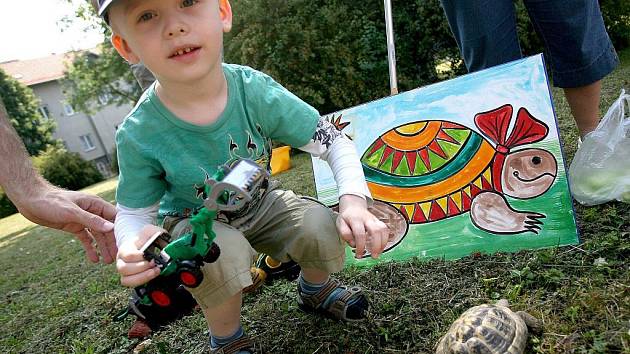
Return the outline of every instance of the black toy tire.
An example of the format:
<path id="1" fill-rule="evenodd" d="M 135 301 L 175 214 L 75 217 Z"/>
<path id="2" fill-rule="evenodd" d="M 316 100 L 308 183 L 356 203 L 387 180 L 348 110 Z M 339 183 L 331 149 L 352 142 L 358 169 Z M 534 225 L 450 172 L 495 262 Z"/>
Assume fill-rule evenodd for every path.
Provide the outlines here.
<path id="1" fill-rule="evenodd" d="M 177 274 L 179 281 L 185 286 L 191 288 L 195 288 L 199 286 L 203 280 L 203 274 L 200 268 L 194 267 L 182 267 Z"/>
<path id="2" fill-rule="evenodd" d="M 215 243 L 213 241 L 212 245 L 208 251 L 203 259 L 205 263 L 212 263 L 216 261 L 220 255 L 220 250 L 219 246 Z"/>

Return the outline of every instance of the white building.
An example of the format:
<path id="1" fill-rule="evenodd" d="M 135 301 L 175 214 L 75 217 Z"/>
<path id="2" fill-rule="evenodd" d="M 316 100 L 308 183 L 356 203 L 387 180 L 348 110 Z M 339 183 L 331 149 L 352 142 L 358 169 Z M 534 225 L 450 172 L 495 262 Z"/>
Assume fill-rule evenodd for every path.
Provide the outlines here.
<path id="1" fill-rule="evenodd" d="M 53 55 L 42 58 L 27 60 L 16 60 L 0 63 L 0 69 L 23 84 L 30 87 L 40 100 L 40 114 L 46 119 L 53 119 L 56 123 L 56 128 L 53 134 L 55 138 L 62 140 L 67 150 L 79 153 L 85 160 L 92 161 L 101 173 L 106 177 L 112 176 L 112 172 L 110 168 L 112 154 L 114 150 L 116 129 L 133 106 L 129 105 L 117 106 L 113 104 L 107 105 L 108 97 L 99 97 L 100 103 L 106 106 L 96 113 L 91 115 L 76 111 L 68 104 L 63 92 L 60 81 L 64 76 L 65 66 L 71 59 L 71 53 Z"/>

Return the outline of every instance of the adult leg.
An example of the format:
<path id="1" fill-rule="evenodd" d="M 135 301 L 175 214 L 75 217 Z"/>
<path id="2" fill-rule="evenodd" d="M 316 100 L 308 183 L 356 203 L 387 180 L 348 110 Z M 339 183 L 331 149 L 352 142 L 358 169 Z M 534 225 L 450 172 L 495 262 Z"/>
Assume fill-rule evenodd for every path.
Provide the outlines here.
<path id="1" fill-rule="evenodd" d="M 601 79 L 591 84 L 584 86 L 572 88 L 563 88 L 564 92 L 581 137 L 596 129 L 599 122 L 599 108 L 601 92 Z"/>
<path id="2" fill-rule="evenodd" d="M 600 80 L 613 70 L 618 63 L 618 58 L 606 31 L 600 9 L 597 0 L 525 0 L 525 4 L 535 29 L 541 37 L 545 45 L 547 60 L 551 68 L 554 85 L 563 89 L 581 136 L 585 135 L 596 128 L 599 120 L 599 109 L 601 86 Z"/>
<path id="3" fill-rule="evenodd" d="M 469 72 L 472 72 L 514 60 L 521 58 L 522 54 L 518 41 L 515 12 L 512 0 L 440 0 L 452 31 Z"/>

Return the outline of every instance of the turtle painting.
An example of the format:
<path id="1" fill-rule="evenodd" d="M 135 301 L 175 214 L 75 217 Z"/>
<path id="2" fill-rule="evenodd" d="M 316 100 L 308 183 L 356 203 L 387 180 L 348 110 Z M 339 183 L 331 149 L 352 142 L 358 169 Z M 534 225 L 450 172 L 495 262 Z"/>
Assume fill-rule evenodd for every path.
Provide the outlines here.
<path id="1" fill-rule="evenodd" d="M 543 149 L 531 148 L 513 149 L 524 145 L 542 140 L 548 134 L 548 127 L 541 121 L 536 119 L 524 108 L 519 108 L 511 135 L 507 134 L 513 111 L 512 106 L 508 104 L 493 110 L 477 114 L 474 121 L 481 134 L 456 123 L 437 120 L 414 122 L 397 127 L 384 133 L 364 153 L 361 160 L 369 187 L 374 199 L 395 206 L 412 225 L 437 221 L 468 212 L 473 223 L 479 228 L 495 234 L 537 233 L 545 215 L 532 211 L 517 211 L 508 204 L 505 195 L 520 199 L 534 198 L 546 192 L 554 182 L 557 172 L 557 163 L 553 154 Z"/>
<path id="2" fill-rule="evenodd" d="M 481 134 L 462 125 L 450 121 L 435 120 L 411 122 L 392 129 L 379 136 L 365 151 L 361 160 L 368 186 L 375 201 L 373 208 L 387 210 L 389 221 L 404 218 L 408 224 L 420 224 L 438 221 L 469 212 L 472 223 L 480 229 L 496 234 L 538 233 L 545 215 L 534 211 L 519 211 L 510 206 L 505 196 L 520 199 L 534 198 L 545 193 L 555 181 L 557 172 L 557 163 L 553 154 L 543 149 L 522 146 L 540 141 L 546 137 L 549 130 L 546 124 L 532 116 L 525 108 L 519 108 L 510 135 L 508 131 L 513 114 L 513 105 L 507 104 L 492 110 L 476 114 L 473 120 Z M 392 248 L 402 240 L 404 233 L 396 232 L 390 239 L 385 251 Z M 392 217 L 391 209 L 395 209 L 402 215 L 398 218 Z M 339 123 L 332 120 L 340 128 Z"/>
<path id="3" fill-rule="evenodd" d="M 476 253 L 512 252 L 580 243 L 558 128 L 542 56 L 538 55 L 333 112 L 326 117 L 330 122 L 354 141 L 372 198 L 371 211 L 390 227 L 390 239 L 381 258 L 376 260 L 348 257 L 346 263 L 361 266 L 371 266 L 383 261 L 434 258 L 455 259 Z M 340 200 L 336 177 L 324 162 L 313 157 L 312 162 L 318 200 L 333 207 Z M 349 248 L 345 253 L 350 256 L 353 250 Z"/>

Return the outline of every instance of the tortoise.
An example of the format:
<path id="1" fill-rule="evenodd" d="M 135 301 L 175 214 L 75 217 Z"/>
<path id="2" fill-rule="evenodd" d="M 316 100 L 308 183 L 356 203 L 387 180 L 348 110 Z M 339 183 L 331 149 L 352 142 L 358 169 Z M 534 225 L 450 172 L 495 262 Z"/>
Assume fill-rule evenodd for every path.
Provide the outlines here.
<path id="1" fill-rule="evenodd" d="M 456 123 L 442 120 L 414 121 L 394 128 L 381 135 L 369 146 L 360 158 L 369 188 L 376 203 L 375 208 L 387 204 L 400 212 L 409 225 L 433 222 L 469 212 L 472 223 L 480 229 L 497 234 L 538 233 L 545 215 L 531 211 L 517 211 L 510 206 L 504 195 L 519 199 L 530 199 L 541 195 L 550 189 L 556 178 L 557 164 L 554 155 L 544 149 L 532 148 L 512 149 L 519 146 L 540 141 L 547 136 L 549 129 L 545 123 L 535 118 L 524 108 L 519 109 L 510 136 L 506 135 L 512 119 L 513 108 L 509 103 L 498 108 L 475 115 L 474 122 L 480 133 Z M 391 240 L 385 250 L 392 249 L 405 235 L 398 235 L 398 240 Z"/>
<path id="2" fill-rule="evenodd" d="M 503 299 L 498 301 L 495 305 L 485 304 L 473 307 L 464 312 L 451 326 L 446 334 L 441 338 L 436 347 L 436 354 L 464 353 L 495 354 L 518 354 L 524 352 L 529 331 L 539 334 L 542 330 L 542 325 L 540 321 L 528 313 L 521 311 L 515 313 L 509 309 L 507 300 Z"/>

